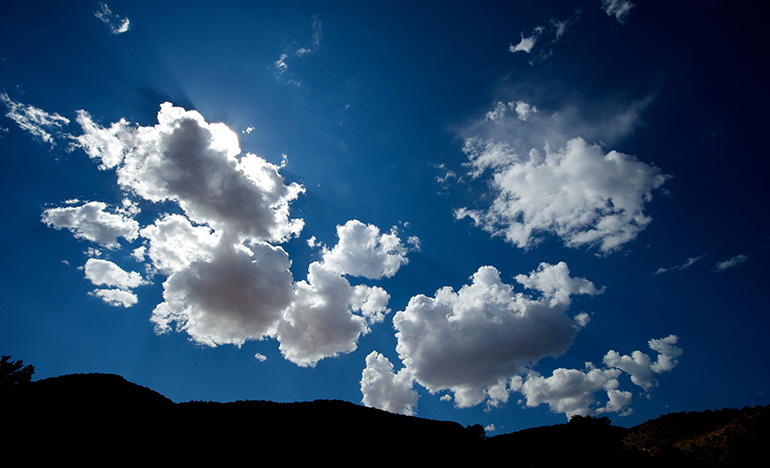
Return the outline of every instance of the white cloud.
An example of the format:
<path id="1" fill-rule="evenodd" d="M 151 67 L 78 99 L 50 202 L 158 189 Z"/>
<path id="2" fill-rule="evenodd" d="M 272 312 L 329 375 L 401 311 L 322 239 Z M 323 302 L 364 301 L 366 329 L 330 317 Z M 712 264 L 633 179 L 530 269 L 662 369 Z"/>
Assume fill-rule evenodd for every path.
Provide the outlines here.
<path id="1" fill-rule="evenodd" d="M 108 248 L 113 249 L 119 246 L 118 238 L 122 237 L 129 241 L 135 240 L 138 235 L 139 225 L 137 221 L 119 212 L 112 213 L 107 211 L 107 204 L 102 202 L 89 202 L 76 206 L 69 206 L 53 208 L 45 210 L 42 216 L 42 221 L 49 226 L 59 229 L 68 228 L 76 237 L 98 243 Z"/>
<path id="2" fill-rule="evenodd" d="M 533 150 L 541 152 L 546 145 L 553 149 L 563 148 L 569 140 L 580 137 L 589 142 L 599 142 L 604 146 L 613 146 L 630 135 L 643 124 L 642 115 L 654 100 L 654 93 L 638 99 L 626 100 L 611 97 L 586 101 L 573 96 L 549 109 L 543 109 L 535 105 L 531 99 L 509 99 L 499 100 L 492 111 L 487 112 L 484 117 L 471 119 L 458 135 L 465 141 L 491 143 L 507 147 L 510 151 L 525 156 Z M 538 110 L 526 114 L 526 120 L 514 111 L 519 102 Z"/>
<path id="3" fill-rule="evenodd" d="M 320 45 L 321 38 L 322 32 L 322 22 L 318 18 L 314 16 L 312 26 L 312 45 L 309 47 L 302 47 L 296 50 L 296 55 L 300 57 L 309 54 L 314 54 L 317 50 Z"/>
<path id="4" fill-rule="evenodd" d="M 521 39 L 516 45 L 510 44 L 509 47 L 509 52 L 513 53 L 520 52 L 530 53 L 534 47 L 538 39 L 539 33 L 537 29 L 534 34 L 530 36 L 526 37 L 522 34 Z"/>
<path id="5" fill-rule="evenodd" d="M 657 381 L 653 376 L 650 357 L 646 354 L 640 351 L 635 351 L 630 355 L 622 355 L 611 349 L 605 356 L 603 361 L 606 365 L 623 371 L 630 374 L 632 382 L 646 390 L 648 390 L 652 387 L 657 385 Z"/>
<path id="6" fill-rule="evenodd" d="M 602 9 L 608 16 L 613 17 L 619 22 L 623 24 L 628 17 L 634 5 L 630 0 L 602 0 Z"/>
<path id="7" fill-rule="evenodd" d="M 306 280 L 294 281 L 287 252 L 273 243 L 283 242 L 300 233 L 304 220 L 289 218 L 289 204 L 305 189 L 297 184 L 286 184 L 279 172 L 286 160 L 276 166 L 251 153 L 242 155 L 236 134 L 223 124 L 208 124 L 199 113 L 163 103 L 155 126 L 131 125 L 124 118 L 106 128 L 99 125 L 83 110 L 77 116 L 84 133 L 73 140 L 104 170 L 116 170 L 118 186 L 128 195 L 149 201 L 176 204 L 183 212 L 163 213 L 142 227 L 132 218 L 140 209 L 129 197 L 110 214 L 105 203 L 92 202 L 83 206 L 48 209 L 43 218 L 54 227 L 67 227 L 80 236 L 114 248 L 120 235 L 132 241 L 140 236 L 143 245 L 131 249 L 132 258 L 145 263 L 149 278 L 158 273 L 165 275 L 163 301 L 155 306 L 150 319 L 157 333 L 185 332 L 193 342 L 209 346 L 230 345 L 240 346 L 248 340 L 278 339 L 283 357 L 300 366 L 314 366 L 320 360 L 355 350 L 360 337 L 370 332 L 371 326 L 384 321 L 390 296 L 383 288 L 366 285 L 351 285 L 345 275 L 379 278 L 392 276 L 407 262 L 406 253 L 419 247 L 419 239 L 412 237 L 402 242 L 395 228 L 384 234 L 377 227 L 354 220 L 338 227 L 339 244 L 330 249 L 323 247 L 322 260 L 311 263 Z M 144 280 L 137 273 L 124 271 L 111 262 L 91 260 L 87 264 L 86 275 L 95 283 L 114 287 L 91 293 L 113 304 L 128 306 L 137 300 L 128 290 Z M 314 237 L 308 245 L 320 246 Z"/>
<path id="8" fill-rule="evenodd" d="M 313 16 L 311 44 L 310 46 L 304 46 L 296 48 L 293 52 L 285 52 L 280 55 L 279 59 L 274 62 L 274 65 L 281 75 L 286 74 L 289 68 L 288 60 L 293 57 L 302 57 L 315 54 L 318 50 L 320 46 L 322 31 L 322 23 L 318 18 Z M 286 79 L 286 83 L 293 84 L 300 88 L 301 83 L 293 78 Z"/>
<path id="9" fill-rule="evenodd" d="M 407 401 L 410 413 L 416 408 L 417 398 L 411 387 L 417 382 L 432 393 L 450 391 L 457 407 L 469 407 L 485 402 L 493 408 L 507 402 L 511 393 L 521 393 L 525 407 L 535 407 L 545 403 L 554 411 L 568 416 L 614 413 L 624 416 L 631 413 L 632 393 L 620 388 L 620 376 L 629 374 L 632 382 L 647 391 L 659 383 L 654 375 L 673 370 L 682 351 L 675 335 L 648 341 L 649 347 L 658 354 L 655 360 L 639 350 L 624 356 L 611 349 L 604 357 L 605 368 L 598 368 L 588 361 L 583 370 L 559 368 L 546 377 L 531 368 L 545 356 L 559 356 L 568 348 L 585 319 L 569 318 L 566 314 L 571 295 L 580 294 L 594 295 L 601 292 L 588 280 L 570 277 L 566 263 L 554 265 L 544 264 L 528 275 L 517 275 L 516 281 L 538 294 L 526 295 L 501 282 L 496 269 L 482 266 L 472 278 L 472 283 L 455 292 L 449 287 L 441 288 L 432 299 L 422 295 L 413 297 L 405 311 L 398 312 L 394 318 L 398 341 L 397 350 L 405 367 L 396 374 L 388 360 L 376 352 L 369 354 L 362 381 L 362 392 L 368 405 L 383 408 L 404 408 Z M 441 401 L 450 401 L 449 395 L 442 395 Z"/>
<path id="10" fill-rule="evenodd" d="M 734 267 L 746 262 L 750 258 L 746 255 L 741 254 L 733 257 L 727 260 L 721 261 L 717 263 L 714 267 L 713 272 L 720 272 L 726 269 Z"/>
<path id="11" fill-rule="evenodd" d="M 93 122 L 91 116 L 83 110 L 78 110 L 76 120 L 83 129 L 84 133 L 74 138 L 78 145 L 92 158 L 100 161 L 100 169 L 108 169 L 116 167 L 123 161 L 124 153 L 133 146 L 136 138 L 136 133 L 124 118 L 112 124 L 109 128 L 104 128 Z"/>
<path id="12" fill-rule="evenodd" d="M 591 415 L 607 413 L 617 413 L 623 416 L 631 413 L 632 393 L 619 388 L 620 384 L 619 378 L 624 372 L 630 375 L 632 382 L 647 391 L 659 384 L 654 375 L 671 370 L 676 366 L 678 357 L 682 354 L 682 350 L 675 346 L 679 339 L 674 334 L 662 339 L 649 340 L 649 347 L 658 353 L 657 359 L 653 362 L 648 355 L 637 350 L 630 355 L 621 355 L 612 349 L 605 355 L 603 361 L 607 367 L 601 370 L 589 362 L 584 370 L 559 368 L 554 370 L 551 376 L 545 377 L 535 372 L 531 372 L 520 382 L 512 388 L 524 395 L 526 407 L 535 407 L 541 404 L 547 404 L 553 412 L 563 413 L 569 418 L 575 415 Z M 606 396 L 606 403 L 597 402 L 596 394 L 602 390 Z"/>
<path id="13" fill-rule="evenodd" d="M 122 17 L 112 12 L 108 5 L 100 1 L 100 8 L 93 14 L 109 28 L 112 34 L 121 34 L 127 32 L 130 27 L 130 20 L 126 17 Z"/>
<path id="14" fill-rule="evenodd" d="M 543 377 L 537 373 L 529 374 L 518 390 L 526 397 L 526 407 L 535 407 L 541 404 L 547 404 L 554 412 L 563 413 L 569 418 L 577 414 L 584 415 L 595 413 L 601 413 L 619 409 L 630 401 L 631 395 L 626 392 L 618 392 L 616 387 L 620 384 L 617 379 L 621 372 L 616 369 L 599 369 L 590 367 L 586 370 L 568 369 L 561 368 L 554 370 L 551 376 Z M 595 393 L 604 390 L 611 399 L 607 407 L 595 409 L 596 400 Z"/>
<path id="15" fill-rule="evenodd" d="M 643 205 L 652 198 L 652 191 L 663 184 L 667 178 L 658 169 L 641 162 L 632 156 L 614 151 L 606 153 L 597 145 L 589 145 L 580 137 L 568 141 L 566 148 L 554 152 L 546 145 L 545 156 L 536 151 L 524 158 L 498 146 L 485 144 L 466 145 L 466 151 L 475 166 L 494 164 L 496 169 L 492 183 L 496 198 L 487 210 L 475 210 L 461 209 L 456 212 L 457 218 L 470 217 L 481 227 L 494 235 L 499 235 L 518 247 L 527 248 L 541 240 L 543 234 L 555 234 L 571 247 L 597 245 L 602 254 L 612 252 L 633 239 L 652 221 L 644 214 Z"/>
<path id="16" fill-rule="evenodd" d="M 505 114 L 506 110 L 506 104 L 502 102 L 498 102 L 493 110 L 488 112 L 485 117 L 485 120 L 496 122 L 502 119 Z"/>
<path id="17" fill-rule="evenodd" d="M 413 380 L 405 368 L 396 373 L 392 364 L 386 357 L 374 350 L 366 358 L 366 366 L 362 373 L 361 384 L 361 391 L 363 395 L 362 403 L 366 406 L 378 408 L 390 412 L 409 415 L 413 415 L 418 401 L 418 394 L 413 388 Z"/>
<path id="18" fill-rule="evenodd" d="M 372 279 L 377 279 L 394 276 L 401 266 L 408 263 L 407 254 L 410 250 L 398 236 L 398 232 L 395 227 L 388 233 L 381 233 L 378 227 L 355 220 L 350 220 L 345 224 L 337 227 L 338 244 L 330 250 L 323 248 L 323 261 L 327 267 L 341 274 L 355 276 L 360 276 Z M 417 242 L 412 238 L 411 243 Z"/>
<path id="19" fill-rule="evenodd" d="M 631 132 L 638 121 L 640 112 L 651 100 L 647 98 L 627 105 L 618 112 L 601 112 L 592 125 L 580 119 L 580 113 L 569 107 L 549 115 L 534 112 L 534 108 L 523 101 L 500 103 L 480 121 L 473 122 L 465 132 L 464 151 L 468 157 L 469 175 L 473 178 L 488 177 L 492 201 L 488 206 L 480 209 L 461 207 L 454 212 L 458 219 L 468 217 L 485 230 L 521 248 L 530 248 L 548 235 L 557 235 L 570 247 L 597 247 L 602 254 L 613 252 L 635 238 L 650 223 L 651 218 L 644 213 L 644 205 L 651 200 L 653 192 L 658 189 L 670 178 L 654 166 L 639 161 L 636 157 L 613 150 L 605 151 L 599 144 L 590 144 L 582 137 L 573 135 L 583 133 L 599 139 L 613 141 Z M 507 109 L 519 111 L 514 115 L 508 115 Z"/>
<path id="20" fill-rule="evenodd" d="M 284 312 L 277 333 L 281 351 L 285 358 L 301 366 L 315 366 L 319 360 L 354 351 L 360 337 L 370 332 L 370 325 L 384 321 L 384 315 L 391 311 L 387 307 L 390 296 L 383 288 L 364 285 L 352 286 L 344 276 L 361 276 L 371 279 L 378 279 L 395 275 L 399 268 L 408 262 L 406 256 L 410 249 L 405 246 L 394 229 L 389 233 L 381 233 L 378 227 L 355 220 L 351 220 L 337 227 L 338 243 L 331 249 L 323 247 L 322 260 L 310 264 L 306 281 L 297 281 L 294 285 L 295 296 L 292 303 Z M 314 237 L 307 240 L 310 247 L 320 245 Z M 412 246 L 418 246 L 419 240 L 411 237 L 408 241 Z"/>
<path id="21" fill-rule="evenodd" d="M 678 342 L 678 337 L 675 335 L 669 335 L 668 337 L 660 339 L 654 339 L 649 341 L 649 347 L 653 350 L 659 352 L 657 359 L 651 366 L 652 372 L 659 373 L 670 371 L 678 364 L 677 358 L 683 354 L 682 348 L 675 346 Z"/>
<path id="22" fill-rule="evenodd" d="M 158 115 L 158 124 L 152 127 L 130 127 L 123 120 L 105 129 L 94 123 L 86 113 L 80 112 L 78 120 L 85 134 L 77 139 L 89 155 L 100 160 L 103 167 L 116 169 L 120 186 L 124 189 L 152 202 L 173 201 L 179 204 L 191 220 L 233 233 L 265 241 L 283 241 L 298 234 L 304 225 L 301 219 L 289 220 L 289 205 L 305 189 L 296 183 L 286 185 L 279 172 L 280 168 L 251 153 L 238 157 L 240 150 L 237 135 L 223 124 L 206 122 L 199 113 L 164 103 Z"/>
<path id="23" fill-rule="evenodd" d="M 532 113 L 537 113 L 537 108 L 529 105 L 529 104 L 523 101 L 518 101 L 515 105 L 514 109 L 517 115 L 520 120 L 526 121 L 529 114 Z"/>
<path id="24" fill-rule="evenodd" d="M 135 288 L 145 283 L 145 281 L 140 273 L 134 272 L 127 272 L 113 262 L 106 260 L 94 258 L 89 258 L 85 265 L 85 276 L 95 285 L 103 285 L 128 290 Z"/>
<path id="25" fill-rule="evenodd" d="M 545 60 L 553 54 L 552 46 L 562 38 L 569 26 L 579 18 L 580 13 L 577 9 L 573 15 L 565 20 L 558 20 L 549 15 L 545 24 L 535 27 L 529 35 L 520 34 L 520 41 L 514 45 L 511 42 L 508 49 L 510 53 L 523 52 L 532 56 L 530 60 L 530 65 Z"/>
<path id="26" fill-rule="evenodd" d="M 138 301 L 137 296 L 132 292 L 117 288 L 110 288 L 106 289 L 97 289 L 91 292 L 91 294 L 101 299 L 108 304 L 116 307 L 121 306 L 127 308 L 135 305 Z"/>
<path id="27" fill-rule="evenodd" d="M 496 105 L 494 110 L 488 112 L 485 117 L 486 120 L 490 120 L 496 122 L 502 121 L 505 116 L 508 109 L 515 111 L 517 118 L 523 121 L 526 121 L 531 113 L 537 113 L 537 108 L 523 101 L 512 102 L 512 101 L 507 103 L 499 102 Z"/>
<path id="28" fill-rule="evenodd" d="M 0 93 L 0 100 L 5 104 L 8 109 L 6 116 L 16 122 L 19 127 L 53 147 L 56 144 L 54 136 L 51 132 L 56 132 L 65 125 L 69 124 L 70 120 L 56 113 L 49 113 L 36 107 L 11 100 L 7 93 Z"/>
<path id="29" fill-rule="evenodd" d="M 688 258 L 683 264 L 668 268 L 659 267 L 654 274 L 657 275 L 669 272 L 674 270 L 681 271 L 685 270 L 689 268 L 700 260 L 706 256 L 701 254 L 701 256 Z"/>
<path id="30" fill-rule="evenodd" d="M 282 312 L 292 301 L 293 295 L 289 256 L 283 249 L 263 242 L 251 242 L 248 247 L 223 239 L 210 254 L 210 259 L 194 261 L 173 272 L 164 283 L 163 302 L 155 307 L 151 319 L 160 334 L 170 331 L 174 322 L 177 330 L 186 332 L 196 342 L 210 346 L 229 344 L 239 346 L 248 340 L 257 340 L 274 336 Z"/>
<path id="31" fill-rule="evenodd" d="M 276 59 L 275 65 L 278 70 L 282 73 L 286 71 L 288 67 L 288 63 L 287 65 L 286 60 L 288 58 L 287 54 L 283 53 L 277 61 Z"/>
<path id="32" fill-rule="evenodd" d="M 147 249 L 146 246 L 143 245 L 138 247 L 133 250 L 131 255 L 136 261 L 140 262 L 144 262 L 146 257 L 146 253 Z"/>
<path id="33" fill-rule="evenodd" d="M 97 289 L 91 292 L 91 294 L 102 299 L 107 303 L 113 306 L 118 306 L 129 307 L 137 303 L 137 296 L 130 290 L 147 283 L 138 272 L 127 272 L 113 262 L 101 259 L 93 258 L 89 258 L 85 265 L 85 275 L 87 279 L 97 286 L 107 286 L 108 288 Z"/>
<path id="34" fill-rule="evenodd" d="M 162 274 L 169 275 L 185 268 L 194 262 L 204 262 L 212 260 L 215 254 L 215 250 L 221 239 L 222 235 L 205 226 L 194 226 L 186 217 L 176 214 L 162 216 L 153 224 L 140 229 L 140 235 L 149 241 L 149 247 L 146 252 L 153 264 Z"/>
<path id="35" fill-rule="evenodd" d="M 371 324 L 381 322 L 388 311 L 387 306 L 390 297 L 382 288 L 363 285 L 351 286 L 347 279 L 321 262 L 312 262 L 309 267 L 307 281 L 299 281 L 294 284 L 294 298 L 283 314 L 277 333 L 281 351 L 285 358 L 302 367 L 314 366 L 319 360 L 354 351 L 357 347 L 359 337 L 369 332 Z"/>
<path id="36" fill-rule="evenodd" d="M 516 281 L 529 289 L 538 291 L 542 293 L 542 300 L 547 301 L 551 307 L 557 307 L 561 304 L 570 304 L 570 296 L 577 295 L 593 295 L 601 293 L 604 289 L 598 290 L 593 283 L 583 278 L 574 278 L 570 277 L 567 263 L 561 262 L 555 265 L 541 263 L 536 270 L 527 275 L 520 274 L 515 277 Z M 581 314 L 579 320 L 584 324 L 586 319 Z"/>
<path id="37" fill-rule="evenodd" d="M 486 399 L 492 406 L 505 401 L 512 388 L 507 385 L 509 381 L 524 371 L 526 367 L 544 357 L 561 355 L 569 347 L 578 331 L 580 324 L 566 314 L 571 294 L 594 294 L 598 292 L 591 283 L 581 278 L 571 278 L 565 263 L 554 265 L 543 264 L 529 275 L 517 277 L 517 281 L 541 293 L 538 297 L 516 292 L 512 286 L 502 282 L 496 269 L 490 266 L 481 267 L 472 277 L 472 282 L 456 292 L 449 286 L 438 290 L 433 298 L 422 295 L 413 297 L 404 311 L 397 312 L 393 320 L 397 333 L 397 350 L 402 361 L 416 381 L 433 393 L 445 390 L 452 391 L 457 406 L 464 407 L 477 405 Z"/>
<path id="38" fill-rule="evenodd" d="M 604 364 L 610 367 L 619 369 L 629 374 L 633 383 L 647 390 L 658 385 L 658 382 L 654 375 L 660 373 L 672 370 L 678 363 L 677 359 L 682 353 L 681 348 L 675 346 L 679 338 L 673 334 L 665 338 L 650 340 L 648 344 L 651 349 L 658 352 L 657 360 L 653 361 L 648 355 L 638 350 L 629 355 L 621 355 L 613 350 L 609 351 L 603 359 Z"/>

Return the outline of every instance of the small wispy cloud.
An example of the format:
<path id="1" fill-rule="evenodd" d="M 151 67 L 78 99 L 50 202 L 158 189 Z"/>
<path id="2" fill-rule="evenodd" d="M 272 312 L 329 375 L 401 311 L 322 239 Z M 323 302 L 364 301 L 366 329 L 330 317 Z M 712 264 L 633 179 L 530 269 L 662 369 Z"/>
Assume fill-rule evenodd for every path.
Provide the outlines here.
<path id="1" fill-rule="evenodd" d="M 289 70 L 289 60 L 294 57 L 302 57 L 315 54 L 320 47 L 322 31 L 322 24 L 320 20 L 314 16 L 312 26 L 312 32 L 311 45 L 297 48 L 292 52 L 283 52 L 278 59 L 273 63 L 280 76 L 284 74 Z M 286 82 L 301 87 L 301 82 L 289 77 Z"/>
<path id="2" fill-rule="evenodd" d="M 296 55 L 301 57 L 307 54 L 311 54 L 315 53 L 320 45 L 321 36 L 322 28 L 322 23 L 318 18 L 314 16 L 313 18 L 312 31 L 312 47 L 302 47 L 296 50 Z"/>
<path id="3" fill-rule="evenodd" d="M 735 267 L 748 261 L 749 257 L 748 255 L 741 254 L 733 257 L 729 259 L 716 263 L 712 271 L 715 272 L 720 272 L 730 268 Z"/>
<path id="4" fill-rule="evenodd" d="M 628 17 L 632 8 L 635 6 L 630 0 L 602 0 L 602 9 L 607 15 L 615 18 L 619 23 L 623 24 Z"/>
<path id="5" fill-rule="evenodd" d="M 283 53 L 278 60 L 277 59 L 274 63 L 276 67 L 279 71 L 281 73 L 285 72 L 288 68 L 288 64 L 286 63 L 286 59 L 288 58 L 287 54 Z"/>
<path id="6" fill-rule="evenodd" d="M 522 32 L 520 42 L 515 45 L 511 44 L 509 46 L 509 52 L 513 53 L 520 52 L 531 53 L 542 32 L 543 28 L 541 27 L 537 27 L 530 36 L 526 36 L 526 38 Z"/>
<path id="7" fill-rule="evenodd" d="M 100 8 L 93 14 L 110 29 L 111 33 L 117 35 L 127 32 L 130 28 L 130 20 L 126 17 L 115 14 L 106 3 L 100 2 Z"/>
<path id="8" fill-rule="evenodd" d="M 508 49 L 510 53 L 523 52 L 527 54 L 531 54 L 533 58 L 530 61 L 530 65 L 548 58 L 553 52 L 551 46 L 560 40 L 567 30 L 569 26 L 579 18 L 580 12 L 577 10 L 573 16 L 564 20 L 558 20 L 552 17 L 548 18 L 545 25 L 537 25 L 529 34 L 521 33 L 519 42 L 515 44 L 511 43 Z"/>
<path id="9" fill-rule="evenodd" d="M 695 257 L 690 257 L 682 264 L 673 267 L 667 268 L 660 267 L 653 275 L 658 275 L 672 271 L 681 271 L 685 270 L 689 268 L 697 262 L 705 257 L 706 254 Z"/>
<path id="10" fill-rule="evenodd" d="M 4 92 L 0 94 L 0 99 L 6 106 L 8 111 L 5 115 L 12 120 L 21 128 L 46 143 L 55 146 L 55 138 L 54 133 L 57 133 L 59 129 L 70 123 L 69 119 L 56 113 L 50 113 L 33 106 L 14 101 Z"/>

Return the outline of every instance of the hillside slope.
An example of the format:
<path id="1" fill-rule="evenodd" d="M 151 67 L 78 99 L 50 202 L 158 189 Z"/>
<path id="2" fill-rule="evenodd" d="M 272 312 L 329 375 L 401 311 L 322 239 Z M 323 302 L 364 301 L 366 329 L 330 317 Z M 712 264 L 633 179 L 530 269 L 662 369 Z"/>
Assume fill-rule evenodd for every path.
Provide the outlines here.
<path id="1" fill-rule="evenodd" d="M 486 438 L 480 426 L 464 427 L 456 423 L 399 415 L 336 400 L 289 403 L 259 401 L 175 403 L 160 394 L 110 374 L 75 374 L 32 382 L 0 392 L 0 410 L 2 414 L 2 450 L 23 453 L 38 461 L 59 462 L 69 460 L 97 462 L 120 460 L 133 461 L 212 463 L 263 461 L 269 454 L 277 454 L 295 462 L 332 462 L 337 464 L 434 462 L 473 463 L 504 461 L 510 467 L 548 467 L 579 463 L 594 466 L 694 466 L 713 467 L 748 466 L 770 439 L 770 407 L 761 407 L 666 415 L 632 428 L 614 427 L 607 418 L 576 417 L 566 424 L 535 428 Z"/>

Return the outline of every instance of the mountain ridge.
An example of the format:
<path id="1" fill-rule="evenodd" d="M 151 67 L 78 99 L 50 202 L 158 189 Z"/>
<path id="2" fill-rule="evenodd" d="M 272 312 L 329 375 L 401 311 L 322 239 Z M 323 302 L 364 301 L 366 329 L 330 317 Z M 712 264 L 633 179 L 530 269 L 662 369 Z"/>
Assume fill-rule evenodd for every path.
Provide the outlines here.
<path id="1" fill-rule="evenodd" d="M 403 461 L 406 453 L 409 459 L 479 462 L 497 460 L 503 455 L 513 466 L 530 467 L 562 466 L 571 462 L 589 462 L 596 466 L 745 466 L 746 461 L 763 453 L 763 445 L 770 440 L 770 406 L 668 414 L 630 428 L 612 426 L 607 418 L 575 417 L 569 423 L 533 428 L 487 437 L 480 425 L 464 427 L 458 423 L 401 415 L 340 400 L 320 400 L 287 403 L 247 400 L 224 403 L 201 401 L 175 403 L 158 392 L 136 384 L 115 374 L 70 374 L 26 383 L 0 392 L 0 408 L 4 418 L 2 443 L 9 448 L 33 450 L 48 446 L 48 452 L 37 451 L 38 458 L 49 454 L 54 461 L 68 458 L 109 457 L 117 453 L 130 457 L 161 457 L 170 461 L 239 460 L 256 448 L 293 447 L 292 459 L 317 460 L 328 458 L 344 463 L 359 460 L 350 447 L 389 448 L 377 454 L 377 460 Z M 177 447 L 170 452 L 160 447 Z"/>

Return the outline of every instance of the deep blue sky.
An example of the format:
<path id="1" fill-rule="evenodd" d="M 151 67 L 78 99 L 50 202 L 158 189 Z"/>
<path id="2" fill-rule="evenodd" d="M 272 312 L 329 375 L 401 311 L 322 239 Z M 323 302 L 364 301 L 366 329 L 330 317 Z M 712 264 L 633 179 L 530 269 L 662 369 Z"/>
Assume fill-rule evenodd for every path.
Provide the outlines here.
<path id="1" fill-rule="evenodd" d="M 757 1 L 573 1 L 449 2 L 27 2 L 5 5 L 0 20 L 0 141 L 4 255 L 0 285 L 0 351 L 36 366 L 35 378 L 85 372 L 114 372 L 178 401 L 259 399 L 289 401 L 336 398 L 430 418 L 485 425 L 491 434 L 564 421 L 571 414 L 602 414 L 627 427 L 666 413 L 769 403 L 766 285 L 769 234 L 765 130 L 768 126 L 768 45 Z"/>

